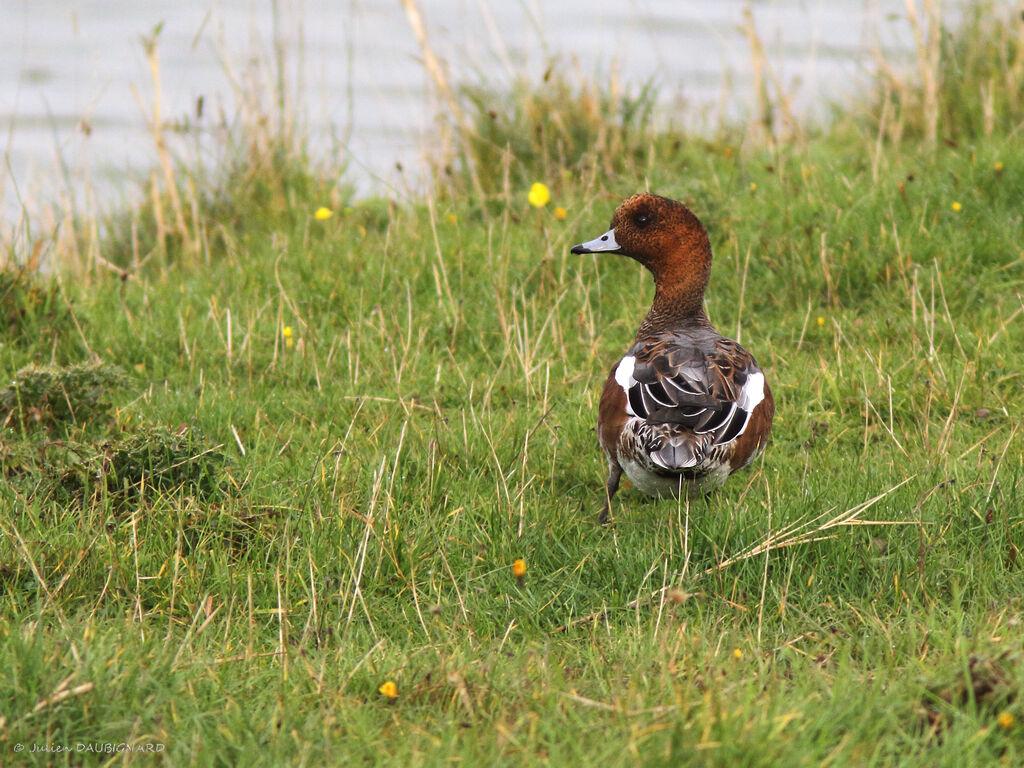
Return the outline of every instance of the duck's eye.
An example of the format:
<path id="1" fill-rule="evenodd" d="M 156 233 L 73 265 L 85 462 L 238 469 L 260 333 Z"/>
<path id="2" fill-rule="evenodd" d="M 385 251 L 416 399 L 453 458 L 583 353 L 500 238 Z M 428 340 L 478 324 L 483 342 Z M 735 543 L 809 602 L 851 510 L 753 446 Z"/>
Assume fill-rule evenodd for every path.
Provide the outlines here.
<path id="1" fill-rule="evenodd" d="M 637 214 L 634 218 L 634 222 L 638 227 L 642 227 L 646 226 L 649 222 L 650 218 L 648 214 L 642 214 Z"/>

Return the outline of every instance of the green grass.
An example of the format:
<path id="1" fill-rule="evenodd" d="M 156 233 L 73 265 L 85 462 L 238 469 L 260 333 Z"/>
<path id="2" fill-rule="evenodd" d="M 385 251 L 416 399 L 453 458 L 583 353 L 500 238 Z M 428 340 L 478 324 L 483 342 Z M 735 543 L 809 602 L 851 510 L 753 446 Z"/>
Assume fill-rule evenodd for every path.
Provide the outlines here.
<path id="1" fill-rule="evenodd" d="M 712 139 L 661 133 L 604 103 L 610 143 L 628 143 L 611 172 L 585 142 L 527 145 L 521 157 L 477 154 L 486 200 L 457 172 L 421 201 L 355 201 L 290 155 L 196 197 L 183 238 L 145 206 L 110 223 L 98 253 L 121 273 L 91 260 L 51 277 L 3 273 L 0 366 L 5 376 L 0 497 L 0 753 L 19 764 L 230 764 L 879 765 L 1018 765 L 1024 757 L 1024 555 L 1022 288 L 1024 281 L 1024 131 L 997 121 L 988 133 L 961 119 L 956 144 L 878 140 L 878 107 L 868 107 L 805 139 L 761 148 L 740 143 L 738 129 Z M 778 404 L 773 439 L 762 459 L 713 497 L 687 506 L 620 492 L 612 528 L 597 527 L 605 469 L 594 432 L 598 394 L 608 369 L 628 345 L 652 295 L 649 276 L 624 258 L 568 255 L 568 245 L 602 232 L 617 201 L 644 186 L 688 202 L 709 227 L 716 252 L 707 309 L 722 332 L 740 336 L 768 373 Z M 162 744 L 153 754 L 13 754 L 14 745 Z M 98 359 L 127 373 L 75 389 L 77 366 Z M 478 94 L 480 120 L 529 131 L 529 108 L 497 121 Z M 530 181 L 548 182 L 554 199 L 539 211 L 525 201 Z M 14 383 L 19 370 L 54 374 L 31 389 Z M 394 703 L 377 693 L 386 679 L 398 684 Z M 515 558 L 528 563 L 522 583 L 511 574 Z M 336 210 L 325 222 L 312 215 L 323 204 Z"/>

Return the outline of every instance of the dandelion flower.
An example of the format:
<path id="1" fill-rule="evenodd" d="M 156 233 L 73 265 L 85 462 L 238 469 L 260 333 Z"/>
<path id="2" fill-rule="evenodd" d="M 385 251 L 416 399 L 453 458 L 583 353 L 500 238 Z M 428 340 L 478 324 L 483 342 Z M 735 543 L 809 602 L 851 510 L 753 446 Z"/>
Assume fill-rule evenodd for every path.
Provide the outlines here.
<path id="1" fill-rule="evenodd" d="M 329 208 L 325 207 L 321 207 L 316 210 L 314 214 L 314 218 L 321 221 L 326 220 L 332 217 L 333 213 Z"/>
<path id="2" fill-rule="evenodd" d="M 825 323 L 825 318 L 821 316 L 818 316 L 816 320 L 818 326 L 823 326 Z"/>
<path id="3" fill-rule="evenodd" d="M 954 201 L 951 206 L 952 210 L 955 212 L 959 212 L 962 210 L 962 206 L 960 202 Z"/>
<path id="4" fill-rule="evenodd" d="M 999 727 L 1003 730 L 1008 730 L 1014 726 L 1015 722 L 1014 715 L 1009 712 L 1005 711 L 998 715 L 996 722 Z"/>
<path id="5" fill-rule="evenodd" d="M 733 655 L 735 659 L 741 659 L 743 655 L 742 649 L 736 648 L 733 651 Z"/>
<path id="6" fill-rule="evenodd" d="M 398 691 L 396 683 L 394 681 L 388 680 L 381 684 L 378 689 L 379 693 L 389 701 L 393 701 L 397 699 L 398 695 Z"/>
<path id="7" fill-rule="evenodd" d="M 528 196 L 528 200 L 531 205 L 538 208 L 544 207 L 550 201 L 550 192 L 546 185 L 538 182 L 533 184 L 530 189 Z"/>
<path id="8" fill-rule="evenodd" d="M 567 216 L 566 208 L 560 207 L 556 207 L 553 212 L 556 219 L 561 220 L 565 220 Z"/>
<path id="9" fill-rule="evenodd" d="M 994 168 L 996 172 L 1001 172 L 1003 169 L 1003 164 L 1000 160 L 994 163 Z"/>
<path id="10" fill-rule="evenodd" d="M 749 186 L 750 191 L 752 192 L 756 191 L 757 187 L 757 185 L 755 182 L 751 182 Z"/>
<path id="11" fill-rule="evenodd" d="M 287 325 L 282 327 L 282 336 L 284 340 L 286 348 L 290 348 L 294 345 L 293 332 L 292 327 Z"/>
<path id="12" fill-rule="evenodd" d="M 451 224 L 456 224 L 457 222 L 457 216 L 453 213 L 449 213 L 446 218 L 447 218 L 447 221 Z"/>
<path id="13" fill-rule="evenodd" d="M 518 558 L 513 562 L 512 567 L 513 574 L 520 582 L 525 576 L 527 567 L 524 559 Z"/>

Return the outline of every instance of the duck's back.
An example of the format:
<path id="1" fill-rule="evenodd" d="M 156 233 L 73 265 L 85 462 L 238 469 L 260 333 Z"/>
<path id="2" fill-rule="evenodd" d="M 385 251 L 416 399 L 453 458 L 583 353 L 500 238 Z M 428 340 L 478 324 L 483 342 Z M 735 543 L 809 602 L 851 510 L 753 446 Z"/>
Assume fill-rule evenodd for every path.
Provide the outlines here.
<path id="1" fill-rule="evenodd" d="M 621 406 L 616 450 L 628 475 L 639 488 L 649 493 L 666 493 L 678 488 L 678 480 L 710 480 L 717 486 L 728 474 L 749 462 L 766 440 L 774 409 L 764 376 L 753 357 L 736 342 L 723 337 L 707 325 L 655 333 L 638 339 L 614 369 L 601 403 L 606 416 Z M 752 434 L 744 439 L 749 428 Z"/>

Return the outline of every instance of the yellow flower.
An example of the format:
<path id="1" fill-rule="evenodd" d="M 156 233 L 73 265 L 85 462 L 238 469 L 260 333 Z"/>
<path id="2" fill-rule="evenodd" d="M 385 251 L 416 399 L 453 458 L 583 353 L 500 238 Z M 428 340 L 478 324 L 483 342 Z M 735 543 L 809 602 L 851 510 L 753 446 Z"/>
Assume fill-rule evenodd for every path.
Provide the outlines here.
<path id="1" fill-rule="evenodd" d="M 1004 730 L 1009 730 L 1015 723 L 1014 715 L 1009 712 L 1004 711 L 998 715 L 996 722 L 999 727 Z"/>
<path id="2" fill-rule="evenodd" d="M 994 167 L 995 171 L 1000 172 L 1003 170 L 1003 164 L 1001 161 L 997 161 L 994 165 Z"/>
<path id="3" fill-rule="evenodd" d="M 825 320 L 823 316 L 818 316 L 817 319 L 817 324 L 818 326 L 822 326 L 825 324 Z"/>
<path id="4" fill-rule="evenodd" d="M 527 567 L 524 559 L 520 558 L 513 561 L 512 568 L 513 574 L 518 580 L 522 580 L 525 576 Z"/>
<path id="5" fill-rule="evenodd" d="M 446 218 L 447 218 L 447 221 L 451 224 L 456 224 L 457 222 L 457 216 L 453 213 L 449 213 Z"/>
<path id="6" fill-rule="evenodd" d="M 287 325 L 282 327 L 282 336 L 286 338 L 290 338 L 293 334 L 293 330 L 291 326 Z"/>
<path id="7" fill-rule="evenodd" d="M 960 202 L 953 202 L 951 206 L 951 207 L 954 212 L 959 212 L 962 210 L 962 206 Z"/>
<path id="8" fill-rule="evenodd" d="M 379 686 L 378 690 L 380 694 L 390 701 L 396 700 L 398 696 L 398 691 L 396 683 L 394 681 L 388 680 Z"/>
<path id="9" fill-rule="evenodd" d="M 561 220 L 565 220 L 567 216 L 567 213 L 564 207 L 556 207 L 554 210 L 554 215 L 556 219 Z"/>
<path id="10" fill-rule="evenodd" d="M 546 185 L 538 182 L 533 184 L 530 189 L 528 196 L 528 200 L 531 205 L 538 208 L 544 207 L 550 201 L 550 192 Z"/>
<path id="11" fill-rule="evenodd" d="M 733 655 L 735 659 L 741 659 L 743 655 L 743 653 L 741 649 L 737 648 L 733 650 Z"/>
<path id="12" fill-rule="evenodd" d="M 750 191 L 752 192 L 756 191 L 757 187 L 756 183 L 755 182 L 751 182 L 749 186 Z"/>
<path id="13" fill-rule="evenodd" d="M 315 211 L 314 215 L 315 219 L 322 221 L 330 218 L 334 213 L 328 208 L 324 207 L 320 207 Z"/>

